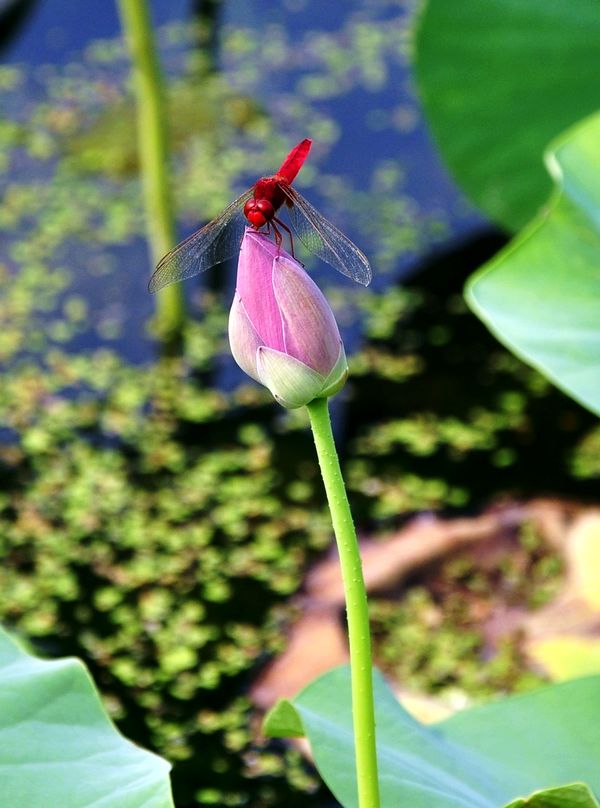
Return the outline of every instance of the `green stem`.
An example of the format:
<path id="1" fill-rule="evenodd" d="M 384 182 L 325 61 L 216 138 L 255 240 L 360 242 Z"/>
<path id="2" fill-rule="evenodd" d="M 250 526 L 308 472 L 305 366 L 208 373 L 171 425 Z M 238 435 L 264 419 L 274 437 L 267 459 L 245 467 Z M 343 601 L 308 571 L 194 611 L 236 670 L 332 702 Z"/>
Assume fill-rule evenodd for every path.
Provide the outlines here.
<path id="1" fill-rule="evenodd" d="M 137 115 L 138 148 L 144 191 L 147 232 L 154 266 L 175 245 L 175 230 L 174 209 L 169 180 L 169 155 L 166 123 L 167 114 L 162 74 L 156 50 L 151 22 L 146 0 L 118 0 L 122 25 L 132 59 Z M 167 342 L 175 341 L 180 333 L 185 317 L 181 288 L 177 284 L 159 291 L 157 298 L 157 328 L 160 335 Z"/>
<path id="2" fill-rule="evenodd" d="M 327 399 L 314 399 L 307 407 L 339 552 L 346 602 L 351 668 L 353 721 L 359 808 L 380 808 L 377 766 L 371 648 L 367 600 L 358 543 L 332 432 Z"/>

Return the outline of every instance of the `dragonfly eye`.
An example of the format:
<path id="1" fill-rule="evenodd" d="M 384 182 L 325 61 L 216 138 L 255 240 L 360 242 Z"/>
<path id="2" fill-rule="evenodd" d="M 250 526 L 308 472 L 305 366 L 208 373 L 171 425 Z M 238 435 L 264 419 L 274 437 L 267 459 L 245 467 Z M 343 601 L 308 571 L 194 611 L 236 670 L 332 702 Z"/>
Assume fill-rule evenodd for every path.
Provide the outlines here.
<path id="1" fill-rule="evenodd" d="M 275 211 L 274 207 L 271 202 L 265 199 L 249 199 L 244 206 L 244 214 L 248 220 L 253 226 L 258 228 L 264 225 L 273 218 Z"/>

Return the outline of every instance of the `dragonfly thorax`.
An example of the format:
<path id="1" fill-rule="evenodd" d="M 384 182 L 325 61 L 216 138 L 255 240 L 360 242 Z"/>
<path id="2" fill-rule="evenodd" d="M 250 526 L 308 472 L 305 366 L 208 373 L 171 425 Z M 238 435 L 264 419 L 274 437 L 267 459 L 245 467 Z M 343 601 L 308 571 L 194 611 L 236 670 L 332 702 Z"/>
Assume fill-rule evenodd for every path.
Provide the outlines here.
<path id="1" fill-rule="evenodd" d="M 244 206 L 244 215 L 254 227 L 259 228 L 271 221 L 275 214 L 275 209 L 272 203 L 267 199 L 260 199 L 252 198 L 247 201 Z"/>

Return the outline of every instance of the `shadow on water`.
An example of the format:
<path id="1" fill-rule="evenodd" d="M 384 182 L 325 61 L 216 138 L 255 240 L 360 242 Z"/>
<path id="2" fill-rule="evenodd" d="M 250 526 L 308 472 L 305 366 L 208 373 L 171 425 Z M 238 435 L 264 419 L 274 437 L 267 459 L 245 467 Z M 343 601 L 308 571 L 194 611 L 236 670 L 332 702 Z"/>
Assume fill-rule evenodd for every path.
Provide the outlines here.
<path id="1" fill-rule="evenodd" d="M 195 46 L 205 54 L 208 68 L 214 71 L 218 69 L 220 25 L 223 9 L 223 0 L 191 0 L 191 15 L 198 25 L 198 32 Z"/>
<path id="2" fill-rule="evenodd" d="M 395 356 L 416 354 L 421 369 L 403 383 L 388 380 L 378 373 L 368 374 L 357 381 L 346 415 L 346 450 L 351 457 L 358 440 L 391 422 L 410 422 L 425 433 L 444 424 L 467 430 L 484 420 L 492 425 L 492 439 L 461 451 L 460 438 L 454 443 L 440 439 L 431 452 L 422 452 L 408 444 L 392 446 L 376 458 L 380 475 L 400 479 L 405 472 L 426 479 L 442 479 L 450 486 L 466 491 L 463 505 L 469 510 L 503 494 L 523 497 L 555 494 L 583 498 L 595 496 L 595 482 L 574 478 L 570 464 L 577 445 L 596 424 L 595 417 L 509 353 L 466 306 L 462 295 L 466 279 L 507 243 L 507 238 L 498 231 L 488 230 L 427 260 L 404 286 L 408 293 L 416 293 L 420 301 L 386 342 L 370 341 L 370 348 L 385 349 Z"/>
<path id="3" fill-rule="evenodd" d="M 20 32 L 34 6 L 37 4 L 38 0 L 0 0 L 0 57 L 5 49 L 10 43 Z"/>

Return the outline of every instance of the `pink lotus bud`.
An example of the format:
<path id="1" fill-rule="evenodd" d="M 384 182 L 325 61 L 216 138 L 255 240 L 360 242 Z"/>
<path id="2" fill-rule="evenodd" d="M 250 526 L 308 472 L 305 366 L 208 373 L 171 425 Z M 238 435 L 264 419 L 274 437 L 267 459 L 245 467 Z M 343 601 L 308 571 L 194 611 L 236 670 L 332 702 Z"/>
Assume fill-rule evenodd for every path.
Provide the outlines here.
<path id="1" fill-rule="evenodd" d="M 342 342 L 334 316 L 323 294 L 297 261 L 264 234 L 249 228 L 245 232 L 239 256 L 236 291 L 229 318 L 229 341 L 234 359 L 247 374 L 268 388 L 279 403 L 290 409 L 301 407 L 314 399 L 333 395 L 342 387 L 347 377 L 347 363 Z"/>

